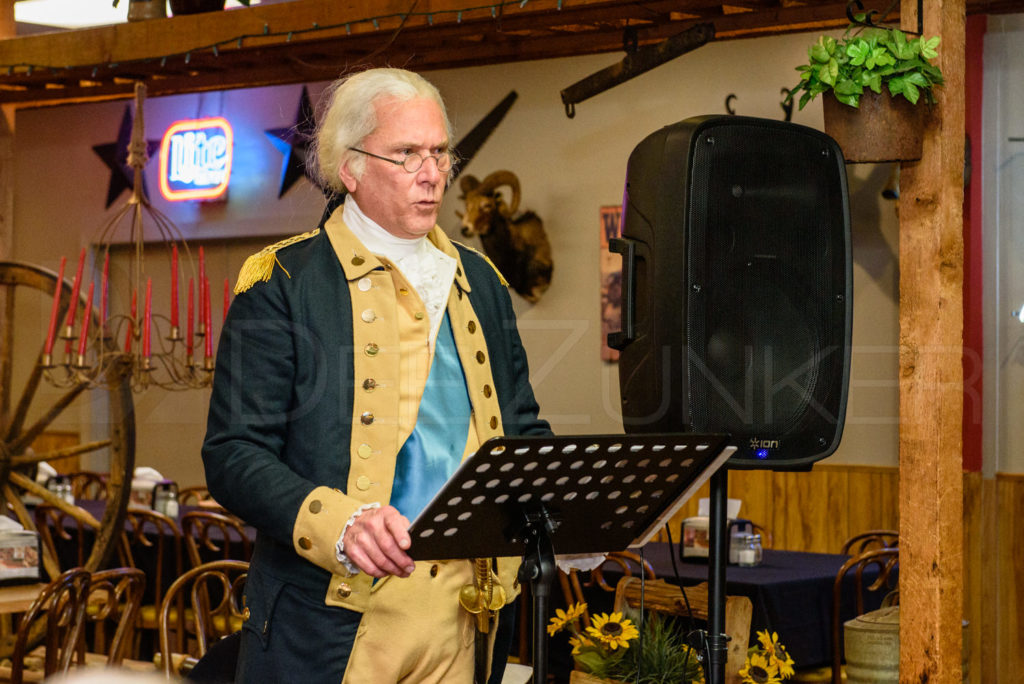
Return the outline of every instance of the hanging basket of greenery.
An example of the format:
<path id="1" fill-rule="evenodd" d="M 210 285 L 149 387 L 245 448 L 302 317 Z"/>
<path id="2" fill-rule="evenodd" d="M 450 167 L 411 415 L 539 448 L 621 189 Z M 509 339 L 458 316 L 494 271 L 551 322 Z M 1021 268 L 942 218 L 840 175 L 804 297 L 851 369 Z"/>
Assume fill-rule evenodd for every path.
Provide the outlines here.
<path id="1" fill-rule="evenodd" d="M 940 69 L 929 61 L 936 57 L 939 38 L 909 37 L 900 30 L 875 26 L 867 27 L 855 23 L 850 26 L 840 40 L 823 35 L 808 50 L 809 63 L 797 67 L 801 82 L 787 94 L 787 103 L 800 93 L 799 105 L 801 109 L 820 93 L 824 98 L 825 131 L 838 142 L 848 162 L 906 161 L 920 159 L 924 127 L 935 99 L 933 88 L 944 83 Z M 855 18 L 862 22 L 863 14 Z"/>

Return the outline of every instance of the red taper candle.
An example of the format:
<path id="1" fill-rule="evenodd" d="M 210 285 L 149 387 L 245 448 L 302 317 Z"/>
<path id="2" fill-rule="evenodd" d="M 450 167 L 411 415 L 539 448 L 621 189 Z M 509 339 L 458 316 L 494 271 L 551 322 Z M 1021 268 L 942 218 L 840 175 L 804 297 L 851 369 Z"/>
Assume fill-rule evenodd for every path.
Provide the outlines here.
<path id="1" fill-rule="evenodd" d="M 91 281 L 89 287 L 87 301 L 85 306 L 83 319 L 77 353 L 79 357 L 84 357 L 86 352 L 89 328 L 91 319 L 95 282 Z"/>
<path id="2" fill-rule="evenodd" d="M 192 358 L 194 347 L 194 280 L 190 277 L 188 288 L 187 317 L 187 325 L 186 348 L 187 357 Z"/>
<path id="3" fill-rule="evenodd" d="M 210 285 L 208 279 L 204 282 L 205 296 L 205 302 L 204 306 L 205 310 L 205 358 L 212 358 L 212 326 L 211 317 L 210 294 Z"/>
<path id="4" fill-rule="evenodd" d="M 144 358 L 149 358 L 151 354 L 151 334 L 152 312 L 152 279 L 148 277 L 147 282 L 144 309 L 144 324 L 142 334 L 142 353 Z"/>
<path id="5" fill-rule="evenodd" d="M 60 296 L 63 282 L 66 263 L 66 257 L 62 257 L 61 259 L 52 306 L 50 319 L 46 341 L 44 347 L 44 355 L 50 355 L 54 344 L 57 325 L 60 302 Z"/>
<path id="6" fill-rule="evenodd" d="M 199 246 L 199 253 L 199 320 L 201 325 L 205 325 L 206 316 L 207 312 L 205 307 L 207 303 L 206 292 L 207 283 L 206 279 L 205 262 L 205 255 L 203 246 Z"/>

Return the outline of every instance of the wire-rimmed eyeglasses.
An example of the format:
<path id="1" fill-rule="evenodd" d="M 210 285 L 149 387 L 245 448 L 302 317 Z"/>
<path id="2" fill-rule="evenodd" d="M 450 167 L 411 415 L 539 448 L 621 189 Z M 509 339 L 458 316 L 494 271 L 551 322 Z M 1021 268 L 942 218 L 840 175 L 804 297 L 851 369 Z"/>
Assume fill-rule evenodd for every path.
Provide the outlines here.
<path id="1" fill-rule="evenodd" d="M 369 152 L 365 150 L 354 147 L 350 147 L 347 149 L 400 166 L 408 173 L 415 173 L 419 171 L 427 158 L 434 158 L 439 172 L 446 172 L 451 169 L 453 162 L 452 153 L 448 151 L 433 155 L 422 155 L 418 153 L 411 153 L 407 155 L 401 160 L 397 160 Z"/>

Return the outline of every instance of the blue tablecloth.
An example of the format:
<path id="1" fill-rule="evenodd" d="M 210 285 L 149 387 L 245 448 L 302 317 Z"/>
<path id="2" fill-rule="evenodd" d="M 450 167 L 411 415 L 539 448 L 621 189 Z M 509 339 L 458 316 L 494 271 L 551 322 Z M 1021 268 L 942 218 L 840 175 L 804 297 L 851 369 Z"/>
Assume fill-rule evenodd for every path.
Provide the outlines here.
<path id="1" fill-rule="evenodd" d="M 726 594 L 750 597 L 753 605 L 751 641 L 756 642 L 756 631 L 767 629 L 777 633 L 799 667 L 815 667 L 829 664 L 831 656 L 832 589 L 837 572 L 849 557 L 844 555 L 812 553 L 765 549 L 762 565 L 751 567 L 728 566 L 726 572 Z M 708 562 L 681 561 L 676 557 L 677 581 L 669 545 L 664 543 L 650 543 L 643 548 L 643 556 L 653 567 L 658 578 L 688 586 L 708 580 Z M 849 598 L 841 604 L 841 620 L 854 618 L 853 599 L 849 592 L 843 592 Z M 608 583 L 614 585 L 620 576 L 611 562 L 605 566 Z M 867 611 L 879 607 L 881 596 L 868 598 Z M 872 577 L 878 569 L 868 569 L 864 578 Z"/>

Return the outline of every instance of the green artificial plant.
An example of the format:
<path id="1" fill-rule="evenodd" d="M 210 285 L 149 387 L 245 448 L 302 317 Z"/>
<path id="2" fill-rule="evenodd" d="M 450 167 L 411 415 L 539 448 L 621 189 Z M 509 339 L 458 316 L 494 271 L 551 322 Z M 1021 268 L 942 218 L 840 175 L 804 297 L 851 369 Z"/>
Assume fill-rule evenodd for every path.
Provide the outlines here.
<path id="1" fill-rule="evenodd" d="M 786 103 L 790 102 L 802 90 L 799 101 L 800 109 L 819 94 L 832 90 L 837 100 L 857 109 L 865 87 L 880 95 L 884 85 L 892 97 L 902 96 L 915 105 L 922 97 L 929 105 L 935 102 L 933 88 L 944 83 L 941 69 L 929 61 L 936 57 L 940 38 L 911 37 L 897 29 L 856 24 L 851 25 L 839 40 L 829 36 L 822 36 L 808 48 L 809 63 L 796 67 L 800 74 L 800 83 L 787 94 Z M 864 14 L 854 18 L 863 22 Z"/>

